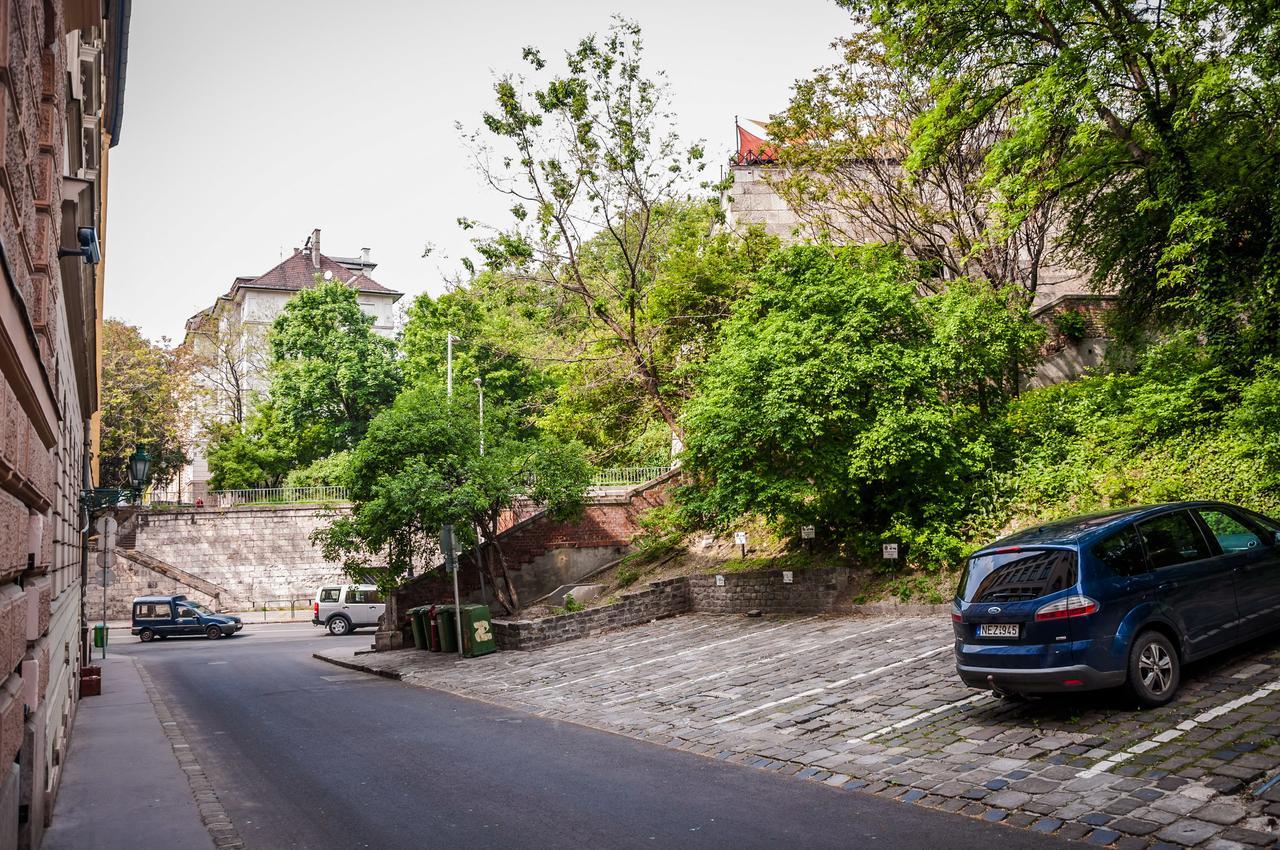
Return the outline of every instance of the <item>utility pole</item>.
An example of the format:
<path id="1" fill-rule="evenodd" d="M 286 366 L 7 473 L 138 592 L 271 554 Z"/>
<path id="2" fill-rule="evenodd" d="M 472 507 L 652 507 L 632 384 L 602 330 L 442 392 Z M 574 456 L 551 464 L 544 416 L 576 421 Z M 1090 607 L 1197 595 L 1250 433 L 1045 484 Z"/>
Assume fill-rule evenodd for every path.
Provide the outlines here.
<path id="1" fill-rule="evenodd" d="M 451 399 L 453 387 L 452 356 L 453 343 L 461 340 L 449 332 L 447 335 L 447 396 Z"/>
<path id="2" fill-rule="evenodd" d="M 487 592 L 483 568 L 481 564 L 480 548 L 484 543 L 480 525 L 477 523 L 475 528 L 476 538 L 476 546 L 475 559 L 478 570 L 482 600 L 487 605 Z M 479 426 L 480 430 L 479 441 L 479 454 L 483 458 L 485 449 L 483 381 L 479 376 L 472 380 L 478 390 L 479 396 Z"/>

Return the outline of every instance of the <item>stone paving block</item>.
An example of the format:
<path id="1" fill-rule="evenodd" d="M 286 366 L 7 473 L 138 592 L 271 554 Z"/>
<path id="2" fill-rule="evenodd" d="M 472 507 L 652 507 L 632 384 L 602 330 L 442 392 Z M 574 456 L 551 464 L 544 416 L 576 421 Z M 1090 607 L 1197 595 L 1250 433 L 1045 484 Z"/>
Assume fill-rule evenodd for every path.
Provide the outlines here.
<path id="1" fill-rule="evenodd" d="M 1259 676 L 1237 680 L 1209 661 L 1189 674 L 1177 699 L 1168 706 L 1139 712 L 1083 697 L 1067 711 L 1053 701 L 1018 703 L 991 699 L 947 707 L 976 694 L 956 681 L 950 650 L 951 624 L 945 617 L 909 618 L 885 615 L 844 619 L 758 618 L 698 614 L 659 621 L 532 652 L 502 652 L 462 665 L 414 652 L 361 656 L 361 663 L 392 666 L 406 682 L 485 698 L 555 719 L 582 723 L 711 757 L 949 811 L 963 812 L 1020 827 L 1060 820 L 1055 836 L 1128 846 L 1141 839 L 1181 847 L 1218 840 L 1244 844 L 1273 837 L 1258 803 L 1230 796 L 1249 777 L 1280 764 L 1280 726 L 1280 692 L 1203 722 L 1194 719 L 1257 688 L 1257 681 L 1280 671 L 1280 652 L 1264 647 L 1226 661 L 1234 671 L 1261 664 Z M 1137 755 L 1106 771 L 1080 776 L 1108 756 L 1141 746 Z M 909 659 L 911 677 L 891 667 Z M 904 633 L 912 639 L 888 641 L 884 637 Z"/>
<path id="2" fill-rule="evenodd" d="M 1210 838 L 1219 832 L 1219 825 L 1192 819 L 1182 819 L 1161 829 L 1157 834 L 1158 838 L 1176 845 L 1191 847 Z"/>

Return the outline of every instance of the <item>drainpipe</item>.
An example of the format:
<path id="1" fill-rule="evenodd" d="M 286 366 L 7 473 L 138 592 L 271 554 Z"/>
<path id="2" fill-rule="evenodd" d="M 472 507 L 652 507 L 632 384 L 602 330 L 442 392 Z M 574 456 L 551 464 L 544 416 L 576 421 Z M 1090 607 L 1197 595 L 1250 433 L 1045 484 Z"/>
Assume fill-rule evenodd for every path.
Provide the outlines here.
<path id="1" fill-rule="evenodd" d="M 81 664 L 91 657 L 88 622 L 87 598 L 88 556 L 91 519 L 86 505 L 80 504 L 80 514 L 83 524 L 81 546 L 81 561 L 80 570 L 81 592 L 80 604 L 81 610 L 80 624 Z M 84 419 L 84 443 L 82 467 L 82 491 L 92 488 L 91 455 L 89 444 L 91 431 L 89 419 Z"/>

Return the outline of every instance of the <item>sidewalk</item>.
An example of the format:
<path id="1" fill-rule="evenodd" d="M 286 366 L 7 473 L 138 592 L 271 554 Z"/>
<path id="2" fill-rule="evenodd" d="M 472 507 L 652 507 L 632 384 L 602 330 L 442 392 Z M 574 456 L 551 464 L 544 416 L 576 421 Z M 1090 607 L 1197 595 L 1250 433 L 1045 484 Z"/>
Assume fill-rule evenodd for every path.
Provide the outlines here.
<path id="1" fill-rule="evenodd" d="M 139 847 L 170 847 L 188 850 L 212 850 L 214 843 L 202 822 L 188 782 L 131 658 L 110 657 L 93 662 L 103 667 L 103 694 L 84 699 L 79 706 L 60 792 L 56 800 L 51 827 L 45 832 L 43 850 L 132 850 Z"/>

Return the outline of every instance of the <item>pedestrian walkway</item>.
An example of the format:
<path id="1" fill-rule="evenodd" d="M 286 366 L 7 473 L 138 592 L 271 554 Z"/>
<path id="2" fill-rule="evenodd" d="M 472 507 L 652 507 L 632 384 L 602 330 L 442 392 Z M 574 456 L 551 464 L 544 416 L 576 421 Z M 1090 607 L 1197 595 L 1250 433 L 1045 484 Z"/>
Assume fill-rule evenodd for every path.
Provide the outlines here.
<path id="1" fill-rule="evenodd" d="M 140 847 L 169 847 L 187 850 L 212 850 L 214 844 L 202 821 L 185 775 L 131 658 L 117 656 L 94 662 L 103 666 L 103 695 L 84 699 L 79 705 L 61 788 L 55 804 L 51 828 L 45 834 L 43 850 L 133 850 Z"/>

